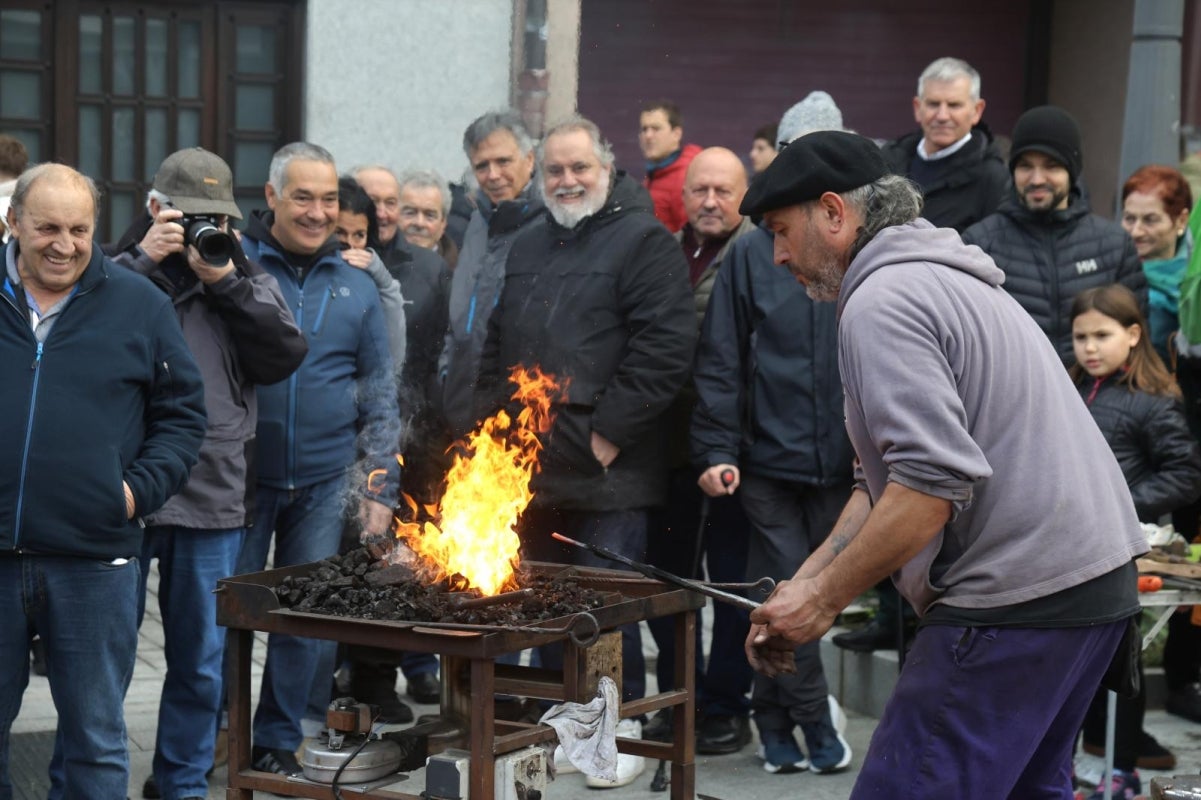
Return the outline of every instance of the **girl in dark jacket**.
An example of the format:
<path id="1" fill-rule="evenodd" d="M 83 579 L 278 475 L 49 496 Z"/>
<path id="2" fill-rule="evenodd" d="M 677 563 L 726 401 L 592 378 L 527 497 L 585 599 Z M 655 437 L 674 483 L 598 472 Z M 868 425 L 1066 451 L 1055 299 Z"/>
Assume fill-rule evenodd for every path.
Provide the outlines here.
<path id="1" fill-rule="evenodd" d="M 1178 387 L 1150 342 L 1147 325 L 1133 293 L 1124 286 L 1117 284 L 1082 291 L 1075 298 L 1071 312 L 1073 344 L 1076 362 L 1069 372 L 1118 461 L 1131 492 L 1140 521 L 1152 523 L 1201 495 L 1201 455 L 1185 421 Z M 1112 797 L 1132 797 L 1142 789 L 1135 767 L 1170 769 L 1175 766 L 1175 757 L 1142 729 L 1146 698 L 1141 692 L 1137 698 L 1118 698 Z M 1084 723 L 1084 750 L 1103 754 L 1107 694 L 1101 689 L 1093 701 Z M 1098 787 L 1095 797 L 1101 799 L 1103 787 Z"/>

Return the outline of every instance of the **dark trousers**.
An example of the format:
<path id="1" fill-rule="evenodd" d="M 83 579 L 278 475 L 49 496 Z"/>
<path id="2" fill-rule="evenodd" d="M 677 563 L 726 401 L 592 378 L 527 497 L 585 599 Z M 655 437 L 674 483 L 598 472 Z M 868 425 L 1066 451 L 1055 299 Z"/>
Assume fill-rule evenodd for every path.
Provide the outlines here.
<path id="1" fill-rule="evenodd" d="M 637 561 L 645 560 L 648 523 L 648 512 L 644 509 L 604 511 L 570 510 L 551 508 L 532 508 L 525 511 L 518 523 L 518 531 L 522 544 L 522 558 L 588 567 L 621 568 L 621 565 L 595 555 L 589 551 L 561 543 L 551 538 L 551 532 L 558 532 L 570 538 L 602 547 Z M 637 623 L 620 626 L 622 641 L 622 701 L 645 697 L 645 660 L 642 652 L 640 627 Z M 538 648 L 542 667 L 561 671 L 563 663 L 562 645 L 557 643 Z"/>
<path id="2" fill-rule="evenodd" d="M 970 628 L 932 625 L 919 629 L 895 689 L 876 728 L 851 795 L 852 799 L 926 800 L 930 798 L 1011 798 L 1015 800 L 1070 800 L 1073 796 L 1070 780 L 1075 739 L 1087 708 L 1127 626 L 1127 620 L 1102 625 L 1070 628 Z"/>
<path id="3" fill-rule="evenodd" d="M 749 577 L 773 577 L 777 581 L 791 578 L 807 558 L 827 537 L 850 496 L 852 486 L 850 482 L 833 487 L 823 487 L 743 473 L 740 488 L 744 510 L 751 524 L 747 567 Z M 759 674 L 754 675 L 751 705 L 758 730 L 791 731 L 795 724 L 820 720 L 828 711 L 828 688 L 821 662 L 819 640 L 795 648 L 796 672 L 772 678 Z"/>
<path id="4" fill-rule="evenodd" d="M 697 473 L 687 467 L 672 473 L 667 507 L 652 512 L 648 546 L 648 562 L 680 576 L 700 578 L 705 571 L 709 580 L 715 582 L 743 582 L 746 578 L 748 523 L 737 495 L 709 499 L 709 510 L 700 551 L 704 557 L 703 569 L 696 569 L 702 505 L 705 496 L 696 483 Z M 750 711 L 748 699 L 753 673 L 745 656 L 744 645 L 749 629 L 749 612 L 725 603 L 712 603 L 713 623 L 711 646 L 706 663 L 700 640 L 701 624 L 697 624 L 697 644 L 696 683 L 699 698 L 698 709 L 704 714 L 746 717 Z M 659 651 L 656 674 L 660 691 L 674 688 L 674 627 L 671 617 L 648 620 L 648 625 Z"/>
<path id="5" fill-rule="evenodd" d="M 1173 615 L 1169 622 L 1163 657 L 1163 664 L 1166 688 L 1171 692 L 1179 691 L 1201 679 L 1201 626 L 1191 625 L 1191 607 Z M 1176 377 L 1184 397 L 1185 414 L 1189 427 L 1195 438 L 1201 439 L 1201 367 L 1200 360 L 1181 357 L 1179 361 Z M 1188 540 L 1194 542 L 1201 541 L 1201 499 L 1173 511 L 1172 520 L 1175 529 Z"/>
<path id="6" fill-rule="evenodd" d="M 1117 696 L 1116 703 L 1113 767 L 1125 771 L 1136 769 L 1146 704 L 1145 682 L 1141 657 L 1138 666 L 1140 685 L 1138 696 L 1132 697 Z M 1108 690 L 1099 689 L 1088 707 L 1082 729 L 1084 742 L 1104 747 L 1108 708 Z"/>
<path id="7" fill-rule="evenodd" d="M 1188 684 L 1197 682 L 1201 676 L 1201 627 L 1191 624 L 1192 607 L 1188 607 L 1184 610 L 1174 613 L 1168 621 L 1168 633 L 1165 643 L 1163 655 L 1163 664 L 1166 688 L 1170 692 L 1182 691 Z"/>

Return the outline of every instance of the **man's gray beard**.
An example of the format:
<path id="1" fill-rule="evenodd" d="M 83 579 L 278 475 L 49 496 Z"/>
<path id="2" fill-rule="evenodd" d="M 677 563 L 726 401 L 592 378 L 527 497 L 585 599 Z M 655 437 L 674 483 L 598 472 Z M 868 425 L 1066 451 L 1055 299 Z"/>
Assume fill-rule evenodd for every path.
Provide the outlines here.
<path id="1" fill-rule="evenodd" d="M 604 205 L 607 198 L 609 186 L 609 175 L 602 175 L 593 189 L 586 192 L 580 202 L 571 206 L 561 203 L 554 196 L 544 197 L 545 204 L 553 219 L 561 226 L 568 229 L 573 229 L 584 220 L 598 212 Z"/>
<path id="2" fill-rule="evenodd" d="M 843 271 L 836 260 L 832 258 L 822 266 L 815 279 L 811 280 L 805 287 L 807 294 L 813 301 L 828 302 L 836 301 L 839 295 L 844 276 Z"/>

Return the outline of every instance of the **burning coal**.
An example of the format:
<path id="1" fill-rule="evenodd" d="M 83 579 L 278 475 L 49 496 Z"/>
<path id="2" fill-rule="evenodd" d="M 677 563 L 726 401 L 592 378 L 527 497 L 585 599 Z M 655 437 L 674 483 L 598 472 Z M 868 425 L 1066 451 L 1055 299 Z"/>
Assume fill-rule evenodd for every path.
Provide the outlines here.
<path id="1" fill-rule="evenodd" d="M 511 398 L 522 406 L 515 419 L 503 409 L 482 422 L 475 431 L 456 444 L 456 451 L 441 500 L 435 506 L 421 506 L 406 495 L 405 499 L 415 521 L 397 521 L 396 536 L 408 547 L 398 547 L 392 560 L 404 563 L 426 580 L 437 581 L 460 576 L 467 584 L 456 588 L 473 588 L 486 596 L 517 588 L 515 579 L 520 543 L 514 526 L 533 497 L 529 482 L 539 468 L 540 435 L 549 431 L 553 418 L 552 405 L 567 386 L 536 367 L 526 369 L 518 366 L 511 369 L 510 381 L 516 388 Z"/>

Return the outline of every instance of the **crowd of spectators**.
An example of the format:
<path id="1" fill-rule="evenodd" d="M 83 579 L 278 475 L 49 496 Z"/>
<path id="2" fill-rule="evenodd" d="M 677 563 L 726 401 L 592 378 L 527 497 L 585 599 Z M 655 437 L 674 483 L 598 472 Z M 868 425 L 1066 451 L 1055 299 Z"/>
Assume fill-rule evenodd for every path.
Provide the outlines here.
<path id="1" fill-rule="evenodd" d="M 65 700 L 79 657 L 101 666 L 87 677 L 103 704 L 62 708 L 52 778 L 66 796 L 124 797 L 128 770 L 120 702 L 129 681 L 151 562 L 157 559 L 168 664 L 148 798 L 204 798 L 222 718 L 222 638 L 209 592 L 219 577 L 319 560 L 361 543 L 378 554 L 394 546 L 391 527 L 402 493 L 436 504 L 452 443 L 507 400 L 510 365 L 538 366 L 570 380 L 544 444 L 532 502 L 517 524 L 524 558 L 612 566 L 550 540 L 551 530 L 687 576 L 722 581 L 812 579 L 838 555 L 827 538 L 853 514 L 871 530 L 861 498 L 892 456 L 873 432 L 870 402 L 857 435 L 847 434 L 848 406 L 864 404 L 862 374 L 848 375 L 841 275 L 866 246 L 876 260 L 892 245 L 913 258 L 930 245 L 1021 308 L 1043 335 L 1021 340 L 1074 377 L 1135 498 L 1120 518 L 1174 524 L 1187 540 L 1196 537 L 1201 478 L 1201 371 L 1184 335 L 1198 310 L 1192 191 L 1174 166 L 1145 165 L 1124 184 L 1120 222 L 1092 213 L 1083 181 L 1082 131 L 1066 109 L 1041 105 L 1022 114 L 1005 149 L 985 123 L 980 74 L 962 59 L 938 58 L 920 74 L 912 102 L 916 128 L 862 157 L 863 138 L 847 132 L 834 97 L 816 90 L 753 133 L 747 162 L 729 149 L 686 143 L 682 110 L 666 99 L 642 107 L 637 131 L 602 131 L 581 115 L 554 123 L 537 140 L 511 109 L 484 112 L 464 130 L 465 181 L 451 184 L 429 166 L 341 165 L 318 143 L 291 142 L 273 155 L 261 210 L 238 208 L 228 164 L 198 147 L 165 158 L 140 213 L 116 243 L 92 245 L 97 195 L 89 179 L 64 166 L 27 167 L 19 141 L 0 135 L 0 233 L 8 243 L 0 331 L 9 372 L 0 395 L 14 444 L 0 475 L 7 520 L 0 532 L 0 568 L 15 611 L 1 628 L 0 727 L 7 733 L 29 678 L 31 642 L 41 639 L 33 666 Z M 717 605 L 707 654 L 698 646 L 696 752 L 717 756 L 743 750 L 756 727 L 763 768 L 772 773 L 845 771 L 854 760 L 812 636 L 771 634 L 738 608 Z M 395 724 L 413 720 L 409 700 L 437 703 L 440 691 L 436 656 L 373 651 L 272 634 L 253 729 L 254 768 L 288 776 L 302 772 L 295 754 L 339 684 Z M 907 650 L 923 628 L 1001 624 L 1009 605 L 983 599 L 973 615 L 933 594 L 955 569 L 907 585 L 898 572 L 875 583 L 880 609 L 866 625 L 833 638 L 848 651 Z M 1201 638 L 1187 611 L 1172 617 L 1166 660 L 1170 712 L 1201 722 Z M 1142 727 L 1142 698 L 1120 707 L 1115 797 L 1140 792 L 1137 767 L 1170 768 L 1176 759 Z M 913 493 L 948 491 L 943 529 L 971 519 L 972 485 L 1004 482 L 980 473 L 898 478 Z M 644 696 L 647 677 L 638 625 L 622 628 L 623 701 Z M 87 525 L 50 507 L 62 464 L 92 464 L 93 485 L 72 490 Z M 619 723 L 618 736 L 671 740 L 676 721 L 669 711 Z M 996 359 L 1017 376 L 1010 356 L 948 340 L 945 366 Z M 620 168 L 605 137 L 637 135 L 645 161 L 633 175 Z M 926 223 L 880 208 L 896 189 L 884 176 L 904 178 Z M 652 623 L 661 689 L 674 678 L 671 627 Z M 72 339 L 81 322 L 107 326 L 131 303 L 143 327 Z M 644 770 L 643 758 L 622 753 L 614 778 L 587 777 L 594 789 L 630 783 Z M 70 411 L 71 427 L 46 429 L 61 409 L 52 392 L 110 397 Z M 1073 608 L 1081 588 L 1124 572 L 1055 581 Z M 896 225 L 843 241 L 842 218 Z M 1083 748 L 1099 749 L 1096 707 L 1084 726 Z M 808 249 L 825 234 L 842 249 L 795 252 L 803 230 Z M 1020 594 L 1016 619 L 1043 619 L 1027 603 L 1046 597 Z M 546 646 L 535 656 L 545 668 L 561 665 L 562 652 Z M 796 264 L 826 254 L 839 267 L 807 271 Z M 64 640 L 65 614 L 91 635 Z M 7 758 L 0 753 L 0 797 L 8 786 Z M 197 223 L 218 237 L 202 248 Z"/>

